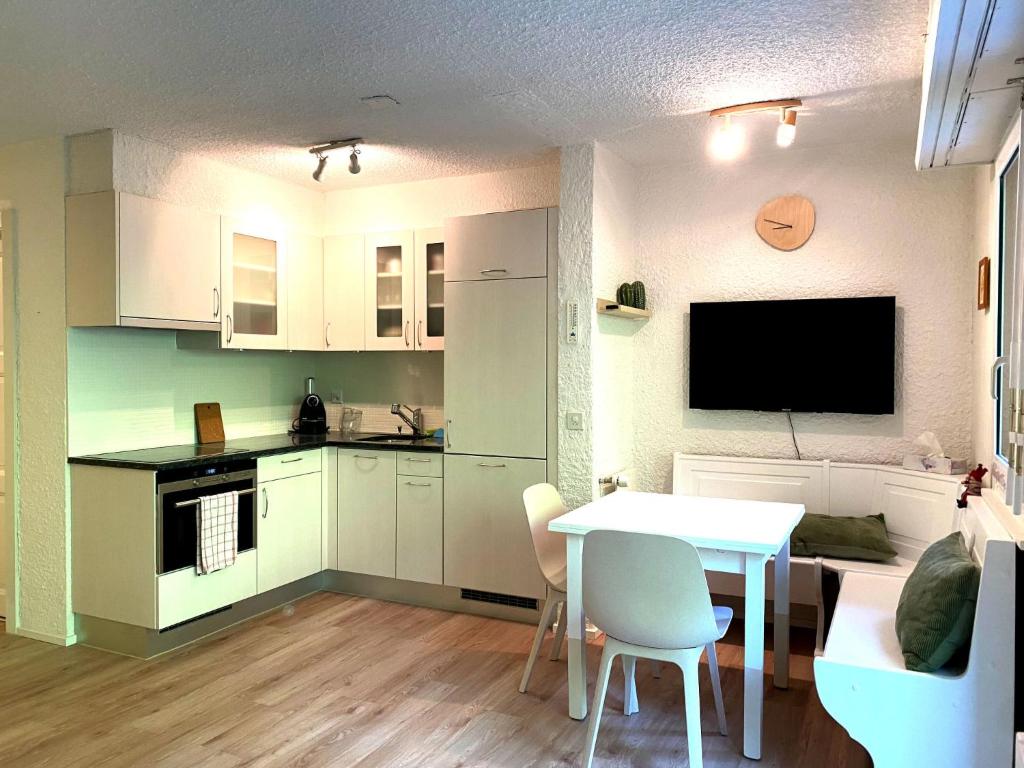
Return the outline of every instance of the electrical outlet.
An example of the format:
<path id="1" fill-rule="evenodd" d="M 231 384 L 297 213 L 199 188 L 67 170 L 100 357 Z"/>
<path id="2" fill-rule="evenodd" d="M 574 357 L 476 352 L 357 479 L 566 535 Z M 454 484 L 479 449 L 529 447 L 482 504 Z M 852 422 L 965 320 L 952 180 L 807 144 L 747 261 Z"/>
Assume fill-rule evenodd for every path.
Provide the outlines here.
<path id="1" fill-rule="evenodd" d="M 570 430 L 583 430 L 583 414 L 579 412 L 569 412 L 566 417 L 567 421 L 567 428 Z"/>
<path id="2" fill-rule="evenodd" d="M 343 403 L 343 394 L 341 390 L 332 390 L 330 394 L 330 402 L 335 404 L 339 404 Z"/>

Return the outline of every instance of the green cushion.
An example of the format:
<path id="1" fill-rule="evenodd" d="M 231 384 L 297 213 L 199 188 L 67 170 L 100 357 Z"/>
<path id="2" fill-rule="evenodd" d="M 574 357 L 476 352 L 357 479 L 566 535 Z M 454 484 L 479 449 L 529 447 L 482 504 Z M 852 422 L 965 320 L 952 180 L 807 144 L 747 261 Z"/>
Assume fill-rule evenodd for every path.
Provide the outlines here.
<path id="1" fill-rule="evenodd" d="M 934 543 L 924 553 L 904 585 L 897 609 L 895 627 L 908 671 L 933 672 L 943 667 L 962 649 L 966 648 L 970 642 L 980 580 L 980 568 L 973 561 L 961 535 L 958 531 Z"/>
<path id="2" fill-rule="evenodd" d="M 890 543 L 882 514 L 859 517 L 844 517 L 815 514 L 805 514 L 791 535 L 791 555 L 809 557 L 817 556 L 874 561 L 886 561 L 897 554 Z"/>

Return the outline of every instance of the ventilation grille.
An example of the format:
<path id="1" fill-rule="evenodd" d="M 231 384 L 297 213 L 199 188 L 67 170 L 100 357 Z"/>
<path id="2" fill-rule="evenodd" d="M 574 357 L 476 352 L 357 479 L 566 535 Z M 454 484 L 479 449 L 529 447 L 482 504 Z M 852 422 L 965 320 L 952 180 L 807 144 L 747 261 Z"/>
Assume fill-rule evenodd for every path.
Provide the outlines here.
<path id="1" fill-rule="evenodd" d="M 469 600 L 532 610 L 538 610 L 538 599 L 470 589 L 461 589 L 461 598 L 465 600 Z"/>

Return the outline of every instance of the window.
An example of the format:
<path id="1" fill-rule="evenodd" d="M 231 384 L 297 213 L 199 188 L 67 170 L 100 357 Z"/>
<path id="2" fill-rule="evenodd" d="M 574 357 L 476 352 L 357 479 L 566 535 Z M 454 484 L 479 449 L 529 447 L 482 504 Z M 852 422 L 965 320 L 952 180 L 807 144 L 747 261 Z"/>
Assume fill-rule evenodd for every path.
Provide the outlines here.
<path id="1" fill-rule="evenodd" d="M 999 259 L 996 355 L 1008 355 L 1010 330 L 1014 311 L 1013 277 L 1017 256 L 1017 234 L 1019 150 L 1013 156 L 1000 175 L 999 192 L 999 235 L 998 239 Z M 1002 395 L 1007 391 L 1008 377 L 1008 366 L 1003 365 L 997 387 L 996 410 L 996 455 L 1005 461 L 1009 451 L 1010 398 Z"/>

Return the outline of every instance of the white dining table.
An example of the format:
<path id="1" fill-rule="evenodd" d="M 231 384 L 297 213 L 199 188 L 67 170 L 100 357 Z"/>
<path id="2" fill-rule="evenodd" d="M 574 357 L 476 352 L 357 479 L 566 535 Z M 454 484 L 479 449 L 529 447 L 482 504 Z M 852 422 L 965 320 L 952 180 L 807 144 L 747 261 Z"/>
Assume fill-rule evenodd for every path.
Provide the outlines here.
<path id="1" fill-rule="evenodd" d="M 686 540 L 697 548 L 705 570 L 745 575 L 744 668 L 744 714 L 743 755 L 757 760 L 761 757 L 764 688 L 766 564 L 774 556 L 774 685 L 779 688 L 788 688 L 789 662 L 789 536 L 804 514 L 804 506 L 800 504 L 619 491 L 590 502 L 551 521 L 548 530 L 566 535 L 567 559 L 567 621 L 569 680 L 569 713 L 574 720 L 587 717 L 586 622 L 583 609 L 582 574 L 585 534 L 597 529 L 662 535 Z"/>

